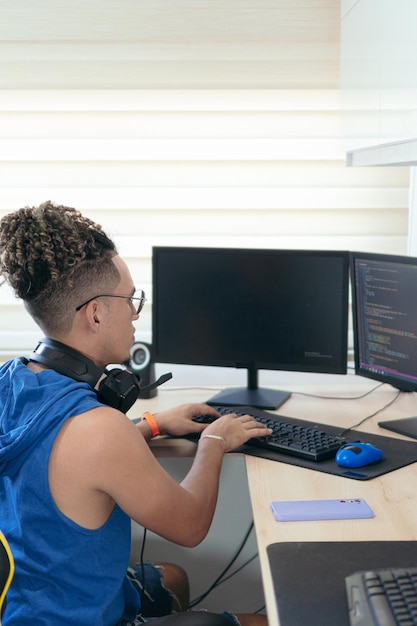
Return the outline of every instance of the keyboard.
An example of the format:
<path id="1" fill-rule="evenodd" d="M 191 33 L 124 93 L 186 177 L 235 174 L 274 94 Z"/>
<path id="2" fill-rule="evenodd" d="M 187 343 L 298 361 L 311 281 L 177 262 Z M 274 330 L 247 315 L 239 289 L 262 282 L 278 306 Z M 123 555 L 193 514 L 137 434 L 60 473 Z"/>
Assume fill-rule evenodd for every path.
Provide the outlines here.
<path id="1" fill-rule="evenodd" d="M 334 458 L 338 449 L 345 443 L 346 439 L 329 433 L 311 423 L 275 415 L 252 407 L 234 407 L 216 406 L 215 408 L 221 415 L 235 413 L 239 415 L 248 414 L 272 429 L 273 433 L 269 436 L 250 439 L 246 445 L 252 445 L 276 452 L 282 453 L 317 462 Z M 209 415 L 201 415 L 193 418 L 196 422 L 210 423 L 216 419 Z"/>
<path id="2" fill-rule="evenodd" d="M 408 567 L 406 568 L 389 568 L 363 572 L 357 572 L 349 576 L 345 580 L 349 609 L 350 626 L 408 626 L 417 625 L 417 567 Z"/>

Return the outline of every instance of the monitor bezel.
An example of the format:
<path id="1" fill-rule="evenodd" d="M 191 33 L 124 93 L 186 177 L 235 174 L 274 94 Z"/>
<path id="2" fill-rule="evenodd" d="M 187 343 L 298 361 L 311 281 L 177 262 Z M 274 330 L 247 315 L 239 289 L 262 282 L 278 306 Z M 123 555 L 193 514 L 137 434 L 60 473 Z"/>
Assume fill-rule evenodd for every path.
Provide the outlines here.
<path id="1" fill-rule="evenodd" d="M 343 300 L 341 308 L 342 318 L 340 322 L 340 356 L 338 362 L 330 367 L 324 362 L 322 367 L 302 365 L 293 366 L 289 363 L 274 361 L 276 362 L 238 362 L 232 359 L 203 359 L 195 358 L 174 360 L 160 354 L 158 340 L 156 324 L 157 320 L 157 307 L 153 306 L 152 312 L 153 342 L 154 357 L 156 362 L 204 366 L 241 368 L 248 370 L 248 389 L 257 389 L 257 380 L 258 370 L 306 372 L 325 374 L 346 374 L 348 365 L 349 283 L 349 252 L 344 250 L 272 249 L 233 248 L 217 247 L 177 246 L 154 246 L 152 254 L 153 278 L 154 288 L 158 270 L 157 266 L 160 253 L 167 250 L 174 252 L 178 251 L 189 250 L 208 254 L 217 252 L 231 254 L 246 254 L 289 255 L 327 257 L 336 257 L 343 262 L 341 276 L 342 280 L 341 291 Z M 156 302 L 156 289 L 153 295 L 153 302 Z"/>
<path id="2" fill-rule="evenodd" d="M 366 260 L 401 264 L 406 265 L 414 265 L 417 269 L 417 257 L 381 253 L 377 253 L 358 251 L 350 251 L 350 268 L 351 288 L 352 310 L 353 341 L 354 349 L 354 366 L 356 375 L 383 383 L 388 384 L 397 389 L 408 392 L 412 392 L 417 390 L 417 381 L 412 381 L 408 379 L 386 373 L 372 371 L 362 365 L 360 361 L 359 346 L 360 342 L 359 329 L 359 320 L 358 301 L 356 283 L 356 266 L 355 261 L 363 259 Z"/>

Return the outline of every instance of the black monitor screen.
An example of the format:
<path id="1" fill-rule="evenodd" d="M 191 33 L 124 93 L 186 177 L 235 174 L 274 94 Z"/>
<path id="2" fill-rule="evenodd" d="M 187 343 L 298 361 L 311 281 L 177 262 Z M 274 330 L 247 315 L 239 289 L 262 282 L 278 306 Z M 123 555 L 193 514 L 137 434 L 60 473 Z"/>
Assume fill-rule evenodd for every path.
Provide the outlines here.
<path id="1" fill-rule="evenodd" d="M 355 350 L 355 369 L 357 374 L 363 376 L 390 384 L 399 389 L 410 391 L 417 389 L 417 259 L 411 257 L 358 253 L 351 253 L 353 317 Z"/>
<path id="2" fill-rule="evenodd" d="M 265 408 L 276 408 L 283 400 L 264 401 L 257 386 L 257 369 L 329 373 L 346 373 L 347 363 L 348 271 L 349 257 L 347 252 L 237 249 L 174 247 L 155 247 L 153 251 L 153 341 L 154 357 L 157 362 L 244 368 L 248 370 L 247 395 L 239 390 L 228 399 L 215 397 L 212 403 L 227 404 L 248 404 Z"/>

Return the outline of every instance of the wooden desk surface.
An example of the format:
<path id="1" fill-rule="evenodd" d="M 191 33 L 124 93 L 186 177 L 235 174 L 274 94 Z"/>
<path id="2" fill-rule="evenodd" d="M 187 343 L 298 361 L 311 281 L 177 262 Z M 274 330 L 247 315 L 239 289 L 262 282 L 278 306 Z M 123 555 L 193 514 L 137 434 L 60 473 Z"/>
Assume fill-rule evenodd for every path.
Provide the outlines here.
<path id="1" fill-rule="evenodd" d="M 283 541 L 335 541 L 400 540 L 417 540 L 417 465 L 413 464 L 369 481 L 357 481 L 256 457 L 246 456 L 245 458 L 261 566 L 267 610 L 270 626 L 280 626 L 266 551 L 266 547 L 271 543 Z M 293 396 L 276 412 L 287 416 L 347 427 L 351 426 L 380 409 L 396 396 L 397 391 L 388 386 L 383 386 L 367 396 L 357 399 L 361 395 L 377 386 L 376 382 L 359 380 L 354 376 L 346 376 L 346 383 L 339 386 L 288 386 L 293 392 Z M 277 500 L 347 498 L 364 497 L 376 514 L 373 519 L 294 522 L 276 522 L 269 509 L 270 501 Z M 377 421 L 417 415 L 417 397 L 415 393 L 402 393 L 392 406 L 365 422 L 358 430 L 394 437 L 401 437 L 379 427 Z M 207 392 L 191 389 L 184 391 L 160 391 L 157 398 L 147 401 L 143 407 L 139 401 L 132 411 L 150 410 L 154 412 L 186 402 L 199 401 L 208 396 Z M 167 456 L 175 454 L 193 454 L 194 444 L 181 440 L 160 439 L 153 442 L 156 454 Z M 302 395 L 296 392 L 326 396 L 326 399 Z"/>

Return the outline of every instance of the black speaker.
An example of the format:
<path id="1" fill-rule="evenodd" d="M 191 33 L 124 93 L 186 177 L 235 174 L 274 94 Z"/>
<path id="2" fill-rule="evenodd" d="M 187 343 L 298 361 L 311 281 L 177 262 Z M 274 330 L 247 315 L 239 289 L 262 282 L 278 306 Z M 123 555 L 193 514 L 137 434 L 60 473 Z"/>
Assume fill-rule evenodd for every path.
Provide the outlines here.
<path id="1" fill-rule="evenodd" d="M 137 341 L 132 346 L 130 350 L 131 357 L 129 364 L 129 369 L 139 378 L 140 384 L 139 399 L 148 399 L 156 396 L 158 388 L 146 389 L 146 387 L 155 381 L 155 367 L 152 356 L 152 346 L 148 343 Z"/>

